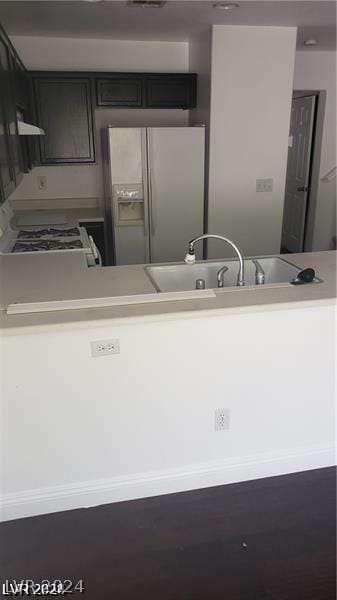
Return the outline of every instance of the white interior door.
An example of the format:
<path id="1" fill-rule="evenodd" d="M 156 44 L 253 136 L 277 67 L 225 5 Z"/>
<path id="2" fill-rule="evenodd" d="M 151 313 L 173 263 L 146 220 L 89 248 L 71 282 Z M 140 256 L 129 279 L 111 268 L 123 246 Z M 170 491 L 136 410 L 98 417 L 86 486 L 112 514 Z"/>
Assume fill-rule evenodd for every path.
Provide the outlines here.
<path id="1" fill-rule="evenodd" d="M 289 139 L 290 143 L 288 154 L 287 171 L 282 233 L 282 247 L 291 252 L 302 252 L 304 243 L 305 225 L 309 188 L 310 164 L 315 106 L 315 95 L 293 99 L 291 115 L 290 135 Z"/>
<path id="2" fill-rule="evenodd" d="M 183 260 L 188 248 L 188 241 L 194 237 L 203 234 L 204 194 L 204 128 L 196 127 L 172 127 L 168 128 L 148 128 L 149 199 L 150 227 L 150 246 L 151 262 L 166 262 Z M 198 257 L 202 257 L 202 244 L 200 244 Z"/>

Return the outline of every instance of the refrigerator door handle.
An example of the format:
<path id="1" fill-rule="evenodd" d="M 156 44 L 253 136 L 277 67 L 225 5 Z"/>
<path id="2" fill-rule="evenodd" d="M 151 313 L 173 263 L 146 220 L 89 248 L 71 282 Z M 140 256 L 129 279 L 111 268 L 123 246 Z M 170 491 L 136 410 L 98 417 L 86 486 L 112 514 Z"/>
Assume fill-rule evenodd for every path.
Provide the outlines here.
<path id="1" fill-rule="evenodd" d="M 148 166 L 149 188 L 149 205 L 150 211 L 151 231 L 151 235 L 154 236 L 156 231 L 156 219 L 155 206 L 153 201 L 152 178 L 152 151 L 151 136 L 151 132 L 149 131 L 147 139 L 148 147 Z"/>
<path id="2" fill-rule="evenodd" d="M 146 130 L 142 130 L 142 173 L 143 187 L 144 215 L 143 219 L 144 227 L 144 238 L 148 237 L 149 233 L 149 188 L 147 168 L 147 151 Z"/>
<path id="3" fill-rule="evenodd" d="M 146 216 L 145 215 L 145 202 L 144 205 L 144 236 L 147 237 L 149 233 L 148 226 L 148 220 Z"/>
<path id="4" fill-rule="evenodd" d="M 150 200 L 150 204 L 151 224 L 151 232 L 152 236 L 154 236 L 156 232 L 156 220 L 155 207 L 153 202 L 152 185 L 152 174 L 150 170 L 149 175 L 149 181 L 150 179 L 149 187 L 150 193 L 149 191 Z"/>

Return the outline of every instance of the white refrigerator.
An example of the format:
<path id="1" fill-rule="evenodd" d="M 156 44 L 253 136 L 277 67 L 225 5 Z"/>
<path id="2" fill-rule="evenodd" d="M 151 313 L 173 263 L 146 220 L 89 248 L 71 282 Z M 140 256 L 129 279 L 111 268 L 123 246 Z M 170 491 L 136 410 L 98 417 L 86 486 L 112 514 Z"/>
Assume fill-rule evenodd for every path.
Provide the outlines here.
<path id="1" fill-rule="evenodd" d="M 203 127 L 172 127 L 124 128 L 108 126 L 107 130 L 108 152 L 105 187 L 105 217 L 106 247 L 108 264 L 115 265 L 180 261 L 185 256 L 189 240 L 203 233 L 204 221 L 204 166 L 205 131 Z"/>

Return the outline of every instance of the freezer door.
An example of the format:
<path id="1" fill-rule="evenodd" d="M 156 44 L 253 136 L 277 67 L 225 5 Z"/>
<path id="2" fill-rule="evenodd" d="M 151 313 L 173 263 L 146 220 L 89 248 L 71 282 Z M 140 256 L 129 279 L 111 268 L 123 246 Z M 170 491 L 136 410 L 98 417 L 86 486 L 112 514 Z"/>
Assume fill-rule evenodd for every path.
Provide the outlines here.
<path id="1" fill-rule="evenodd" d="M 187 250 L 189 240 L 203 233 L 204 199 L 204 128 L 194 127 L 172 127 L 168 128 L 148 128 L 149 203 L 150 247 L 151 262 L 166 262 L 183 260 Z M 201 258 L 202 244 L 199 250 Z"/>
<path id="2" fill-rule="evenodd" d="M 112 217 L 115 254 L 114 264 L 118 265 L 146 263 L 150 262 L 149 246 L 148 200 L 147 155 L 146 128 L 122 128 L 108 127 L 109 141 L 109 155 L 111 179 L 111 219 Z M 143 203 L 138 201 L 143 193 Z"/>

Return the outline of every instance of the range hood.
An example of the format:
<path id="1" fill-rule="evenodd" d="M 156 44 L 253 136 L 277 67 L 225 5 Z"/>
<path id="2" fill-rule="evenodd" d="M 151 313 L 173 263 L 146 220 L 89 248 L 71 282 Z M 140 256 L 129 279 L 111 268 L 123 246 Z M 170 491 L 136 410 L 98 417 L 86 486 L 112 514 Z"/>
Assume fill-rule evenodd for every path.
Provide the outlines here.
<path id="1" fill-rule="evenodd" d="M 45 133 L 43 129 L 31 124 L 30 124 L 18 119 L 18 132 L 20 136 L 31 135 L 45 135 Z"/>

